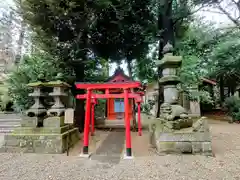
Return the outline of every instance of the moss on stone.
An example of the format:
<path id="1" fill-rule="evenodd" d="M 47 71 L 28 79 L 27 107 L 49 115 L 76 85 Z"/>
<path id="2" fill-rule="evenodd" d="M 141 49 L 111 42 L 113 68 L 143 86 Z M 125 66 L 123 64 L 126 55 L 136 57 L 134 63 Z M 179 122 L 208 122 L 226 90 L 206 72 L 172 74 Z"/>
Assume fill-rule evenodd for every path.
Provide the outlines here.
<path id="1" fill-rule="evenodd" d="M 26 85 L 29 87 L 37 87 L 44 86 L 44 83 L 39 81 L 40 82 L 33 82 Z"/>
<path id="2" fill-rule="evenodd" d="M 72 87 L 70 85 L 62 81 L 58 80 L 59 81 L 52 81 L 44 83 L 44 86 L 51 87 Z"/>

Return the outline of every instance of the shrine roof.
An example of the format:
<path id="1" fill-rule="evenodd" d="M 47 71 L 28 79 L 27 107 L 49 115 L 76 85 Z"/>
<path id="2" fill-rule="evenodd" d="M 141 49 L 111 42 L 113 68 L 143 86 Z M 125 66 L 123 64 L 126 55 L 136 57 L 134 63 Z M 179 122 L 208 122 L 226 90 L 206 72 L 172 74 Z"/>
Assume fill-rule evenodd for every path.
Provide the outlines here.
<path id="1" fill-rule="evenodd" d="M 108 78 L 105 82 L 110 82 L 114 83 L 119 82 L 134 82 L 134 80 L 130 78 L 130 77 L 125 74 L 122 68 L 118 67 L 115 71 L 113 75 Z"/>
<path id="2" fill-rule="evenodd" d="M 133 80 L 128 76 L 124 73 L 123 69 L 122 69 L 118 67 L 115 71 L 115 73 L 104 82 L 76 82 L 75 84 L 78 89 L 94 89 L 98 90 L 111 89 L 125 89 L 123 88 L 137 89 L 143 91 L 145 88 L 140 81 L 135 81 Z"/>
<path id="3" fill-rule="evenodd" d="M 215 85 L 217 84 L 216 81 L 215 81 L 202 77 L 201 79 L 202 81 L 210 84 Z"/>
<path id="4" fill-rule="evenodd" d="M 120 89 L 127 88 L 139 88 L 141 87 L 141 83 L 136 81 L 132 82 L 128 81 L 130 82 L 113 82 L 97 83 L 90 83 L 82 82 L 84 83 L 78 82 L 75 83 L 75 84 L 78 89 L 89 89 L 87 88 L 94 89 L 117 89 L 122 88 Z"/>

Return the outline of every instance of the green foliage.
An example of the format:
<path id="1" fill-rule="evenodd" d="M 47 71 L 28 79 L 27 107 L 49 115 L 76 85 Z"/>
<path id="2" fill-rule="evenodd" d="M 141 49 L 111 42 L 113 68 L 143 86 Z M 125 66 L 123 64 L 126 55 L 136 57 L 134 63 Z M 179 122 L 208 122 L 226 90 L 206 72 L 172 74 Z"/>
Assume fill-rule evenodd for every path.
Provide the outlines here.
<path id="1" fill-rule="evenodd" d="M 236 121 L 236 120 L 239 121 L 240 119 L 240 99 L 234 96 L 232 96 L 228 98 L 227 97 L 224 103 L 224 106 L 227 108 L 228 112 L 229 115 L 232 116 L 233 120 Z"/>
<path id="2" fill-rule="evenodd" d="M 148 0 L 144 1 L 140 0 L 126 0 L 122 1 L 114 0 L 86 1 L 81 1 L 71 0 L 66 2 L 55 0 L 52 1 L 44 0 L 39 1 L 31 0 L 22 1 L 18 0 L 23 13 L 24 20 L 29 24 L 36 35 L 35 40 L 41 44 L 43 49 L 59 59 L 59 61 L 64 62 L 65 66 L 75 69 L 76 78 L 81 81 L 89 80 L 95 69 L 99 67 L 98 61 L 94 62 L 97 58 L 95 56 L 108 60 L 109 59 L 119 62 L 120 59 L 126 58 L 132 60 L 145 55 L 148 51 L 148 44 L 152 41 L 155 25 L 151 7 L 152 0 Z"/>
<path id="3" fill-rule="evenodd" d="M 99 117 L 104 118 L 105 113 L 104 115 L 106 108 L 106 99 L 98 99 L 98 102 L 96 106 L 95 104 L 95 113 L 96 117 Z"/>
<path id="4" fill-rule="evenodd" d="M 212 52 L 211 57 L 212 61 L 211 63 L 213 67 L 210 72 L 212 76 L 216 77 L 217 81 L 218 80 L 222 77 L 224 78 L 225 84 L 226 85 L 236 84 L 240 82 L 240 32 L 238 32 L 224 38 L 216 45 Z"/>
<path id="5" fill-rule="evenodd" d="M 180 77 L 183 84 L 184 88 L 201 83 L 200 78 L 207 76 L 212 68 L 210 56 L 213 49 L 218 42 L 218 37 L 222 34 L 214 28 L 208 23 L 204 24 L 198 23 L 193 23 L 189 28 L 187 32 L 184 37 L 180 40 L 176 42 L 177 53 L 183 57 L 182 65 L 180 73 Z"/>
<path id="6" fill-rule="evenodd" d="M 32 90 L 26 85 L 31 82 L 35 82 L 40 80 L 49 81 L 59 80 L 59 79 L 68 81 L 68 77 L 66 73 L 62 70 L 58 66 L 57 60 L 54 59 L 49 56 L 45 55 L 34 55 L 32 56 L 25 56 L 24 59 L 23 63 L 19 65 L 19 67 L 11 73 L 8 80 L 9 88 L 9 94 L 13 101 L 16 109 L 18 111 L 24 110 L 30 107 L 30 106 L 33 102 L 33 99 L 29 98 L 28 93 Z"/>
<path id="7" fill-rule="evenodd" d="M 157 78 L 156 68 L 155 68 L 156 66 L 154 60 L 150 58 L 146 57 L 147 58 L 141 58 L 137 60 L 136 65 L 134 68 L 134 72 L 136 76 L 137 76 L 139 80 L 144 81 L 142 82 L 147 81 L 149 83 L 156 80 Z"/>
<path id="8" fill-rule="evenodd" d="M 0 85 L 0 107 L 1 111 L 2 111 L 6 110 L 7 104 L 11 102 L 11 99 L 8 93 L 9 93 L 9 88 L 7 84 L 5 83 L 4 83 Z"/>
<path id="9" fill-rule="evenodd" d="M 142 112 L 146 114 L 150 114 L 151 106 L 150 104 L 146 103 L 145 103 L 141 105 L 142 108 Z"/>
<path id="10" fill-rule="evenodd" d="M 213 99 L 208 91 L 200 90 L 202 91 L 193 92 L 189 91 L 191 92 L 188 92 L 188 96 L 190 100 L 196 101 L 200 100 L 201 103 L 206 104 L 212 104 L 214 103 Z"/>
<path id="11" fill-rule="evenodd" d="M 149 99 L 148 103 L 145 103 L 141 105 L 142 111 L 142 112 L 146 114 L 150 114 L 150 112 L 152 109 L 155 103 L 154 101 L 150 100 Z"/>

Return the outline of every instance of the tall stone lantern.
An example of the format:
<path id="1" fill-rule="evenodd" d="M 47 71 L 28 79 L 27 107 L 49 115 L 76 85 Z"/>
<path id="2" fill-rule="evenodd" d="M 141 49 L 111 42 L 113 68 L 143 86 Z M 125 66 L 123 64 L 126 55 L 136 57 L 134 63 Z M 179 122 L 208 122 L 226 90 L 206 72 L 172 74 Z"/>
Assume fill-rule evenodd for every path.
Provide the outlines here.
<path id="1" fill-rule="evenodd" d="M 179 92 L 176 86 L 180 83 L 180 79 L 178 76 L 178 69 L 180 68 L 182 60 L 181 56 L 173 56 L 173 49 L 172 45 L 168 43 L 163 49 L 164 57 L 156 63 L 162 70 L 163 76 L 158 80 L 164 89 L 164 102 L 160 108 L 160 117 L 151 122 L 149 126 L 150 136 L 150 141 L 153 146 L 156 147 L 157 151 L 163 153 L 188 153 L 197 154 L 212 155 L 211 142 L 211 138 L 208 123 L 206 118 L 194 119 L 190 118 L 185 109 L 180 105 L 178 101 L 179 97 Z"/>
<path id="2" fill-rule="evenodd" d="M 157 65 L 161 67 L 162 69 L 162 75 L 163 75 L 159 80 L 160 84 L 162 84 L 164 88 L 164 103 L 175 104 L 177 104 L 178 103 L 179 93 L 177 89 L 177 84 L 181 83 L 180 82 L 180 78 L 177 75 L 177 71 L 178 69 L 181 65 L 182 61 L 182 57 L 180 56 L 173 56 L 173 52 L 172 54 L 173 49 L 172 45 L 168 43 L 163 49 L 164 57 L 159 61 L 157 61 Z"/>

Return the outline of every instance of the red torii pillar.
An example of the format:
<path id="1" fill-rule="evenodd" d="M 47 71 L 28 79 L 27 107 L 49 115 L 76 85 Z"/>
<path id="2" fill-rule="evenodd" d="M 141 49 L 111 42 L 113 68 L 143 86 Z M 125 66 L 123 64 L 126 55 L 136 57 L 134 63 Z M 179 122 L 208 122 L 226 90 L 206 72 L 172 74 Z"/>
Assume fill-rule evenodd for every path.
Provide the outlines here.
<path id="1" fill-rule="evenodd" d="M 91 90 L 88 89 L 87 92 L 86 104 L 85 117 L 84 133 L 83 153 L 83 155 L 89 155 L 88 151 L 89 139 L 89 131 L 90 119 L 91 103 Z"/>
<path id="2" fill-rule="evenodd" d="M 91 105 L 92 103 L 91 108 L 92 108 L 91 111 L 91 136 L 93 136 L 95 131 L 95 126 L 94 128 L 95 125 L 95 121 L 94 123 L 95 118 L 94 120 L 95 116 L 95 110 L 94 110 L 96 103 L 97 105 L 97 101 L 94 97 L 91 101 Z"/>
<path id="3" fill-rule="evenodd" d="M 137 102 L 138 110 L 138 135 L 141 136 L 142 136 L 142 130 L 141 117 L 141 104 L 140 103 L 142 102 Z"/>
<path id="4" fill-rule="evenodd" d="M 126 143 L 126 157 L 131 157 L 132 155 L 131 140 L 131 130 L 130 125 L 129 112 L 129 108 L 128 89 L 124 89 L 124 100 L 125 116 L 125 127 Z"/>

